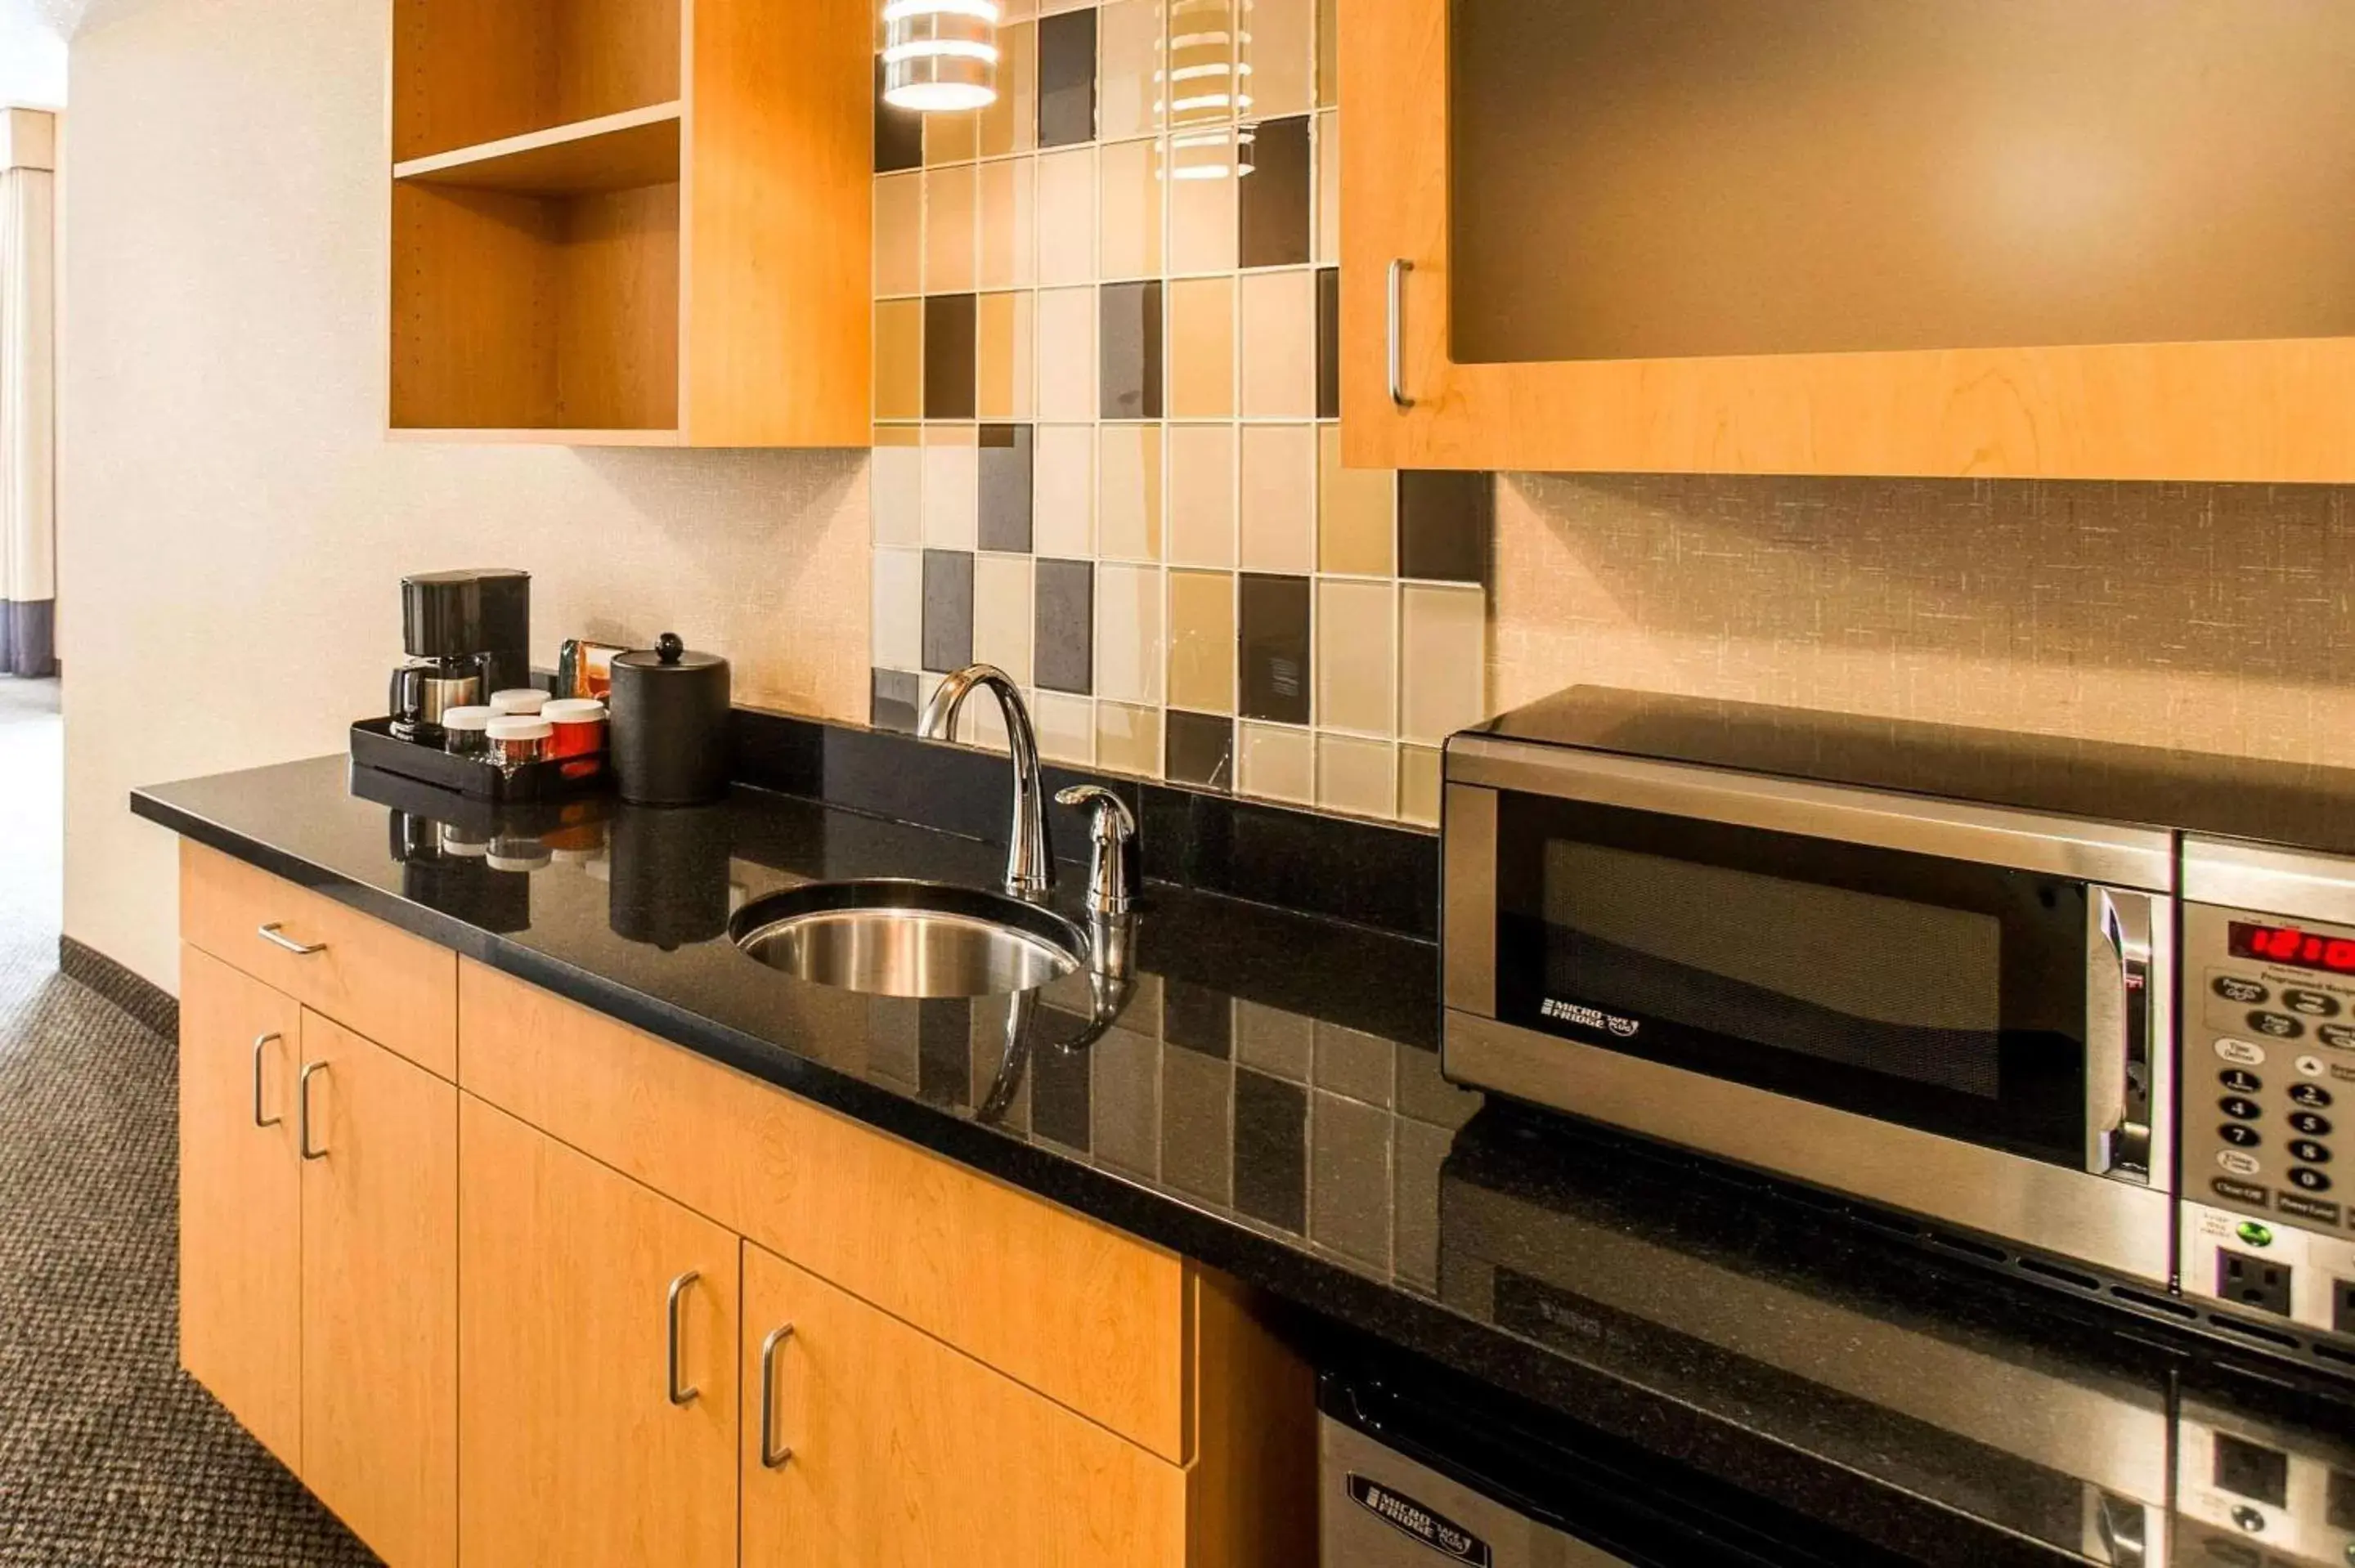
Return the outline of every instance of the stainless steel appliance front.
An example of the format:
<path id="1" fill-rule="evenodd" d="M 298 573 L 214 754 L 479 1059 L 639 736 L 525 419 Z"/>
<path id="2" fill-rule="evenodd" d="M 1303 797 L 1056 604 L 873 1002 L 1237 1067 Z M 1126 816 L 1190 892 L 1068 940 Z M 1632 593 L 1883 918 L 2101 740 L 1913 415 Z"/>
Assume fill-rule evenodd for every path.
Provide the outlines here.
<path id="1" fill-rule="evenodd" d="M 1444 1066 L 1451 1076 L 1802 1181 L 2166 1287 L 2173 1273 L 2175 844 L 2169 832 L 1471 734 L 1450 743 L 1444 811 Z"/>

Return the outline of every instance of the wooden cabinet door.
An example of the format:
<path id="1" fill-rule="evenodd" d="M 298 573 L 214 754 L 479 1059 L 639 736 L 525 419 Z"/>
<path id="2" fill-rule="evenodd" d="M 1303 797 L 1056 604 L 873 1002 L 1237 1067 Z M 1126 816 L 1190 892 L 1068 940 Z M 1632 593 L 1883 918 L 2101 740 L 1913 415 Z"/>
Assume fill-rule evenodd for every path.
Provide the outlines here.
<path id="1" fill-rule="evenodd" d="M 1187 1472 L 813 1276 L 747 1243 L 744 1265 L 742 1563 L 753 1568 L 1176 1568 L 1187 1562 Z"/>
<path id="2" fill-rule="evenodd" d="M 180 1363 L 289 1468 L 299 1468 L 301 1451 L 301 1222 L 294 1097 L 300 1041 L 300 1009 L 292 1000 L 184 943 L 179 1063 Z"/>
<path id="3" fill-rule="evenodd" d="M 457 1093 L 454 1086 L 314 1012 L 302 1014 L 302 1059 L 309 1080 L 292 1118 L 308 1139 L 301 1160 L 303 1409 L 301 1475 L 307 1486 L 394 1568 L 431 1568 L 453 1563 L 456 1546 L 456 1228 Z"/>
<path id="4" fill-rule="evenodd" d="M 738 1239 L 730 1233 L 475 1098 L 462 1094 L 459 1111 L 459 1557 L 469 1564 L 732 1568 L 737 1560 Z"/>

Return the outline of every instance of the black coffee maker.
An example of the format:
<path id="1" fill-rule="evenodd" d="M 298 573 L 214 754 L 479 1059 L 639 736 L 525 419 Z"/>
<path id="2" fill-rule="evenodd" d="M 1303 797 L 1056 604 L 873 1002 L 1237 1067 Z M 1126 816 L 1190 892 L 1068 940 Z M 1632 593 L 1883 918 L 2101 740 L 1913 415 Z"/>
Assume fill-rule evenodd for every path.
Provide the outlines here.
<path id="1" fill-rule="evenodd" d="M 393 672 L 389 698 L 392 734 L 401 738 L 434 745 L 442 741 L 441 715 L 450 708 L 486 702 L 493 692 L 526 684 L 529 682 L 529 575 L 511 568 L 423 573 L 402 579 L 404 641 L 409 661 Z"/>

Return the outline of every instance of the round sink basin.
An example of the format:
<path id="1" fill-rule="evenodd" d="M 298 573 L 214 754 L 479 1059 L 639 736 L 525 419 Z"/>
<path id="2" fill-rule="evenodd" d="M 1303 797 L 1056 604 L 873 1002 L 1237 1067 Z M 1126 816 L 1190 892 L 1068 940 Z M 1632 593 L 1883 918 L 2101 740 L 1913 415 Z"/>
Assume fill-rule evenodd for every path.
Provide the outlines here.
<path id="1" fill-rule="evenodd" d="M 878 880 L 806 885 L 749 903 L 731 921 L 730 937 L 742 950 L 766 965 L 805 980 L 868 994 L 925 999 L 1005 994 L 1040 987 L 1081 968 L 1083 939 L 1073 927 L 1046 909 L 999 894 L 938 884 Z"/>

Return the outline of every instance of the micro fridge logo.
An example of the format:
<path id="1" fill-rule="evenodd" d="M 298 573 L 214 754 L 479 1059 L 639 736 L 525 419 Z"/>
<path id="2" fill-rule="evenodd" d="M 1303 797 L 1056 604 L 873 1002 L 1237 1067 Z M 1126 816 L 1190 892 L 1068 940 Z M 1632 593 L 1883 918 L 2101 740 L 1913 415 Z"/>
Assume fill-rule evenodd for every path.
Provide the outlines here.
<path id="1" fill-rule="evenodd" d="M 1492 1568 L 1493 1554 L 1487 1542 L 1441 1514 L 1360 1474 L 1347 1475 L 1347 1489 L 1354 1501 L 1398 1531 L 1456 1562 L 1478 1568 Z"/>
<path id="2" fill-rule="evenodd" d="M 1598 1031 L 1604 1031 L 1619 1038 L 1634 1038 L 1643 1027 L 1639 1020 L 1605 1012 L 1585 1005 L 1547 997 L 1541 1003 L 1540 1013 L 1545 1018 Z"/>

